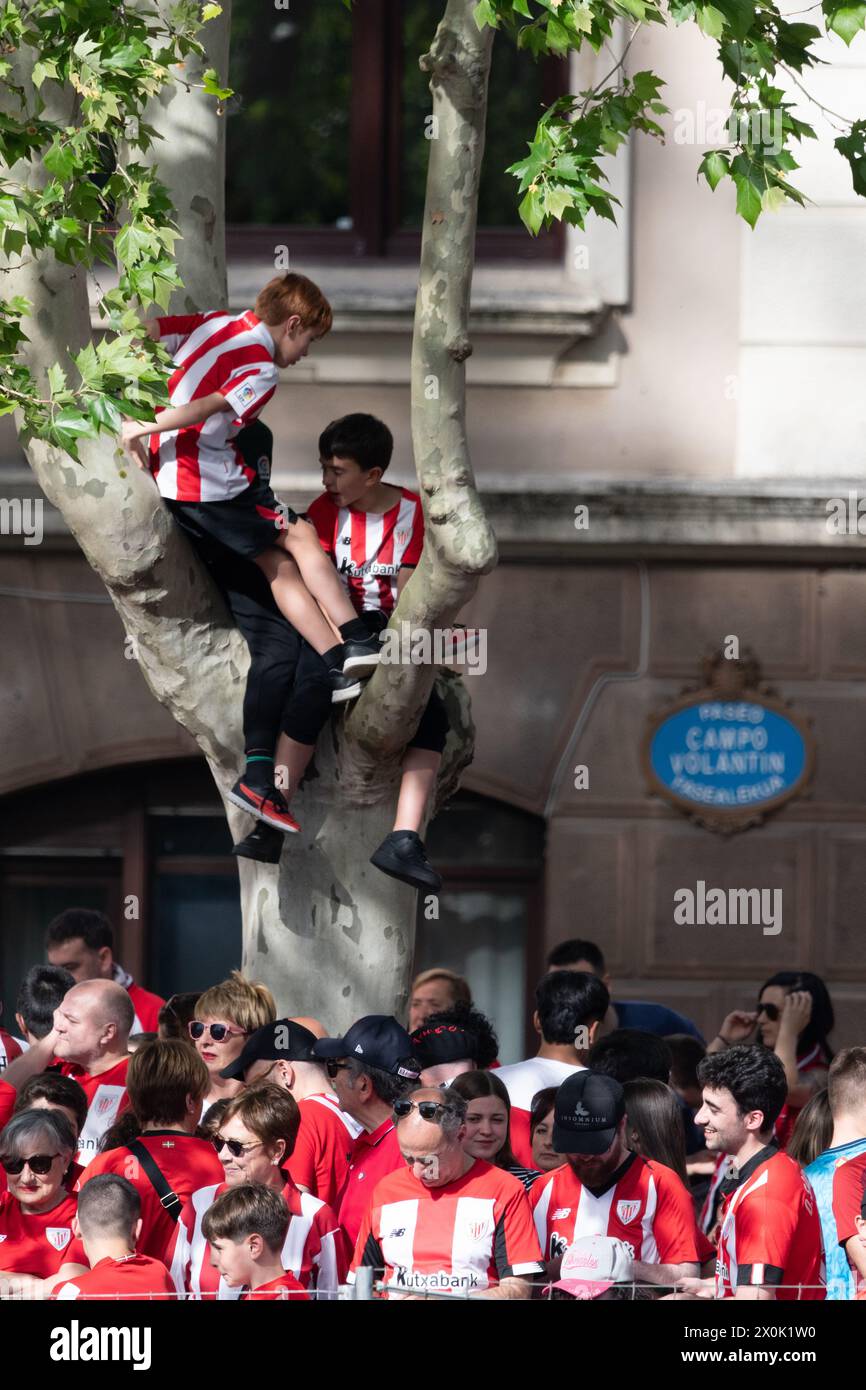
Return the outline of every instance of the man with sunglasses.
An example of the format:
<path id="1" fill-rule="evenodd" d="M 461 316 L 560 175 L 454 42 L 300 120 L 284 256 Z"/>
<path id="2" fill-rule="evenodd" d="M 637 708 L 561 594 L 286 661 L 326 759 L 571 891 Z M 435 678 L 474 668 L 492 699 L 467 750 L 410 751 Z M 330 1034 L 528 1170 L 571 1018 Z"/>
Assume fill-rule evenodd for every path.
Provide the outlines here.
<path id="1" fill-rule="evenodd" d="M 312 1055 L 317 1036 L 298 1020 L 285 1018 L 258 1029 L 248 1040 L 240 1056 L 220 1073 L 225 1079 L 242 1081 L 248 1086 L 264 1080 L 278 1085 L 290 1093 L 298 1103 L 300 1124 L 294 1149 L 285 1166 L 295 1184 L 336 1210 L 348 1177 L 351 1152 L 355 1141 L 362 1132 L 362 1126 L 341 1108 L 326 1074 L 325 1065 Z"/>
<path id="2" fill-rule="evenodd" d="M 387 1297 L 472 1296 L 487 1299 L 529 1299 L 532 1277 L 542 1274 L 541 1253 L 522 1183 L 514 1176 L 464 1151 L 466 1103 L 454 1090 L 424 1087 L 395 1102 L 394 1114 L 403 1167 L 378 1181 L 359 1233 L 349 1277 L 350 1283 L 359 1267 L 372 1267 L 385 1286 Z"/>
<path id="3" fill-rule="evenodd" d="M 411 1041 L 405 1029 L 391 1016 L 371 1015 L 358 1020 L 342 1038 L 317 1039 L 311 1049 L 312 1057 L 324 1062 L 341 1109 L 363 1128 L 353 1146 L 349 1171 L 338 1211 L 339 1220 L 351 1247 L 355 1242 L 376 1181 L 403 1165 L 392 1115 L 392 1105 L 417 1085 L 420 1065 L 414 1057 Z"/>

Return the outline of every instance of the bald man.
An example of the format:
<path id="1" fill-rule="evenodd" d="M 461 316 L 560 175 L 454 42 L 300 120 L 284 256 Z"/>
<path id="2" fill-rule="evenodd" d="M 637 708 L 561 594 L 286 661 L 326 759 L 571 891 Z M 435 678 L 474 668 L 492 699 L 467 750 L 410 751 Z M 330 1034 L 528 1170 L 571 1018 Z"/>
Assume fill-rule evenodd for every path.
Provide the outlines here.
<path id="1" fill-rule="evenodd" d="M 100 1138 L 128 1105 L 125 1081 L 129 1062 L 128 1039 L 134 1017 L 134 1007 L 126 990 L 113 980 L 93 979 L 76 985 L 68 991 L 55 1011 L 53 1030 L 7 1069 L 4 1079 L 16 1089 L 30 1076 L 49 1067 L 75 1079 L 84 1089 L 88 1099 L 88 1116 L 80 1136 L 76 1162 L 86 1165 L 96 1152 Z"/>
<path id="2" fill-rule="evenodd" d="M 381 1179 L 375 1188 L 358 1237 L 349 1278 L 351 1283 L 359 1267 L 372 1267 L 384 1283 L 387 1298 L 474 1297 L 486 1299 L 529 1299 L 532 1278 L 542 1276 L 541 1254 L 523 1184 L 511 1174 L 464 1152 L 466 1103 L 454 1090 L 424 1087 L 394 1104 L 397 1138 L 406 1166 Z"/>
<path id="3" fill-rule="evenodd" d="M 300 1124 L 294 1149 L 285 1166 L 296 1185 L 336 1209 L 348 1176 L 350 1154 L 363 1127 L 342 1110 L 328 1079 L 324 1063 L 313 1058 L 312 1045 L 324 1032 L 315 1032 L 309 1025 L 322 1029 L 317 1020 L 282 1018 L 251 1033 L 239 1057 L 222 1071 L 226 1080 L 238 1080 L 249 1086 L 261 1081 L 274 1082 L 290 1092 L 299 1105 Z"/>

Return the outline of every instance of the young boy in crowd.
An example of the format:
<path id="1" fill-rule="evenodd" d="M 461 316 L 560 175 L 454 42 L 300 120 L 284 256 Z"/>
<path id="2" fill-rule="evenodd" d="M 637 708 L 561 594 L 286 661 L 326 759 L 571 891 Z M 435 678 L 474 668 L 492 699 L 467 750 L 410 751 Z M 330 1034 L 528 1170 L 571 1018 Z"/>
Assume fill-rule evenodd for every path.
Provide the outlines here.
<path id="1" fill-rule="evenodd" d="M 421 556 L 425 528 L 421 501 L 417 493 L 382 481 L 393 454 L 393 437 L 386 424 L 370 415 L 356 412 L 330 423 L 318 439 L 324 491 L 311 505 L 307 514 L 366 632 L 377 642 Z M 448 728 L 445 706 L 434 689 L 403 759 L 401 781 L 394 826 L 370 859 L 383 872 L 423 891 L 437 892 L 442 879 L 428 861 L 419 833 L 441 761 Z M 277 745 L 276 764 L 287 768 L 289 801 L 312 756 L 319 730 L 328 714 L 326 707 L 314 735 L 301 741 L 284 731 Z M 264 823 L 234 849 L 236 855 L 276 863 L 283 845 Z"/>
<path id="2" fill-rule="evenodd" d="M 334 702 L 345 701 L 360 693 L 359 678 L 371 674 L 380 657 L 378 643 L 357 616 L 318 541 L 314 527 L 278 503 L 269 485 L 269 470 L 263 474 L 245 457 L 236 440 L 241 430 L 255 420 L 275 391 L 280 369 L 295 365 L 331 327 L 331 309 L 320 289 L 303 275 L 287 274 L 273 278 L 256 297 L 255 309 L 236 316 L 223 312 L 161 317 L 146 324 L 150 336 L 164 345 L 176 365 L 169 382 L 170 406 L 147 423 L 124 421 L 121 443 L 143 469 L 149 469 L 178 524 L 197 543 L 240 557 L 262 573 L 280 611 L 323 660 Z M 247 771 L 230 793 L 230 800 L 259 816 L 263 809 L 270 824 L 284 831 L 297 831 L 297 824 L 281 814 L 280 797 L 271 797 L 273 748 L 247 748 Z"/>
<path id="3" fill-rule="evenodd" d="M 265 1299 L 307 1301 L 308 1295 L 298 1280 L 283 1267 L 281 1254 L 289 1224 L 288 1208 L 280 1195 L 261 1184 L 245 1184 L 229 1189 L 216 1199 L 203 1218 L 202 1230 L 211 1247 L 211 1262 L 231 1288 L 242 1287 L 241 1301 Z"/>
<path id="4" fill-rule="evenodd" d="M 51 1297 L 58 1300 L 86 1300 L 124 1298 L 146 1299 L 173 1296 L 176 1291 L 164 1264 L 158 1260 L 138 1253 L 135 1248 L 141 1229 L 141 1201 L 138 1191 L 125 1177 L 113 1174 L 102 1174 L 93 1178 L 80 1193 L 74 1224 L 90 1267 L 56 1286 Z"/>

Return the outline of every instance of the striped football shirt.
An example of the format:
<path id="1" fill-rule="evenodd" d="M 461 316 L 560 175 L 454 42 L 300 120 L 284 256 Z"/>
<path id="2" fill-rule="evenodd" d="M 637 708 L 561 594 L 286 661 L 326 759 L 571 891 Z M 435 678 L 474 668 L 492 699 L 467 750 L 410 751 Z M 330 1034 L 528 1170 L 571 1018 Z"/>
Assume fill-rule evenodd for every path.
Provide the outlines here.
<path id="1" fill-rule="evenodd" d="M 265 324 L 250 310 L 236 317 L 223 312 L 158 318 L 160 341 L 172 357 L 176 367 L 169 380 L 170 406 L 178 407 L 218 392 L 231 404 L 231 411 L 219 410 L 202 423 L 150 436 L 149 463 L 162 496 L 183 502 L 227 501 L 243 492 L 255 478 L 255 471 L 244 463 L 234 441 L 241 428 L 256 418 L 273 394 L 280 374 L 274 360 L 274 342 Z"/>
<path id="2" fill-rule="evenodd" d="M 420 497 L 407 489 L 399 488 L 400 498 L 386 513 L 365 512 L 352 507 L 337 507 L 327 494 L 322 494 L 308 508 L 307 515 L 315 527 L 323 547 L 333 560 L 356 612 L 378 610 L 390 616 L 396 606 L 398 577 L 401 567 L 415 566 L 420 562 L 424 533 L 423 514 Z"/>

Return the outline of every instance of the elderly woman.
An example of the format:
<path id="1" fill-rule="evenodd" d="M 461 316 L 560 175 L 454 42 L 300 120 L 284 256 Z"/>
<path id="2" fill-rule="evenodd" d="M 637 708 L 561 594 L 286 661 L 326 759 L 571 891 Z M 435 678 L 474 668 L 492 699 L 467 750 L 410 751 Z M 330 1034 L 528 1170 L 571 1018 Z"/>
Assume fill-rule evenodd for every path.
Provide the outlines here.
<path id="1" fill-rule="evenodd" d="M 233 1098 L 241 1089 L 240 1081 L 225 1079 L 221 1072 L 240 1055 L 250 1034 L 277 1018 L 273 996 L 264 985 L 246 980 L 240 972 L 234 971 L 228 979 L 202 993 L 195 1004 L 195 1017 L 188 1025 L 189 1036 L 208 1070 L 210 1085 L 204 1100 L 202 1118 L 213 1101 Z"/>
<path id="2" fill-rule="evenodd" d="M 12 1117 L 0 1136 L 0 1162 L 7 1176 L 8 1190 L 0 1194 L 0 1280 L 17 1275 L 33 1276 L 37 1280 L 48 1279 L 57 1274 L 68 1257 L 67 1252 L 73 1241 L 73 1223 L 77 1201 L 64 1184 L 76 1147 L 76 1135 L 67 1117 L 58 1110 L 31 1109 Z"/>
<path id="3" fill-rule="evenodd" d="M 239 1297 L 242 1289 L 229 1287 L 212 1264 L 201 1222 L 211 1205 L 227 1188 L 257 1182 L 280 1194 L 291 1216 L 282 1255 L 284 1265 L 315 1298 L 334 1298 L 346 1274 L 348 1253 L 335 1215 L 321 1200 L 297 1188 L 284 1167 L 293 1150 L 300 1121 L 299 1106 L 290 1093 L 275 1084 L 265 1082 L 244 1089 L 226 1105 L 212 1143 L 223 1166 L 225 1182 L 198 1188 L 184 1206 L 167 1260 L 178 1292 L 189 1291 L 194 1298 L 233 1299 Z"/>

